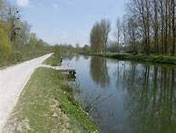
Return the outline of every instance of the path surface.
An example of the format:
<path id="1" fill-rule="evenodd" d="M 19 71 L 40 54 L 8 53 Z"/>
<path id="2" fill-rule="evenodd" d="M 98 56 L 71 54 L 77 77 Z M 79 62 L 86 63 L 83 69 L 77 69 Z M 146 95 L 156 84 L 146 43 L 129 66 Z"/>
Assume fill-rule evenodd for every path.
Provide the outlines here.
<path id="1" fill-rule="evenodd" d="M 53 54 L 47 54 L 47 55 L 37 58 L 31 60 L 5 69 L 1 70 L 0 71 L 0 133 L 2 132 L 2 129 L 6 122 L 9 116 L 17 102 L 20 95 L 25 85 L 34 71 L 37 67 L 41 66 L 42 62 L 46 59 L 52 55 Z"/>

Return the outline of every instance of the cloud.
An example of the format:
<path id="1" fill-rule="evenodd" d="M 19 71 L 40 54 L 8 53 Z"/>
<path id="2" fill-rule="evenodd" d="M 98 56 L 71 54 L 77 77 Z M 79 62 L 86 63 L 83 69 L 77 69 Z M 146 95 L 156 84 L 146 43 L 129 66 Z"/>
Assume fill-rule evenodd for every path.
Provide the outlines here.
<path id="1" fill-rule="evenodd" d="M 29 4 L 29 0 L 17 0 L 17 5 L 23 7 L 28 5 Z"/>

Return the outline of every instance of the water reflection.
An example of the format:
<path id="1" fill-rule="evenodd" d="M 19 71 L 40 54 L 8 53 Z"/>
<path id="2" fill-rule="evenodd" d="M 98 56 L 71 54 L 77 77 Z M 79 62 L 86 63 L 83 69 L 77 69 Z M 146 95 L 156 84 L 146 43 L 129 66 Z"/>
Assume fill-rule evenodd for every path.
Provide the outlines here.
<path id="1" fill-rule="evenodd" d="M 102 133 L 170 133 L 176 133 L 176 72 L 174 68 L 170 67 L 136 63 L 135 62 L 121 61 L 108 59 L 97 57 L 80 57 L 77 61 L 75 57 L 71 60 L 71 64 L 76 68 L 81 90 L 79 98 L 86 106 L 92 116 L 99 126 Z"/>
<path id="2" fill-rule="evenodd" d="M 107 63 L 105 58 L 96 57 L 92 57 L 91 59 L 90 68 L 90 74 L 92 77 L 92 78 L 96 83 L 97 84 L 104 88 L 108 86 L 109 85 L 109 81 L 110 81 L 108 72 Z"/>
<path id="3" fill-rule="evenodd" d="M 176 87 L 174 83 L 175 83 L 175 70 L 173 69 L 169 69 L 161 67 L 160 68 L 156 67 L 152 67 L 147 65 L 143 67 L 143 77 L 141 86 L 134 88 L 134 93 L 130 92 L 128 93 L 129 97 L 129 107 L 128 107 L 130 119 L 133 126 L 133 131 L 138 133 L 142 132 L 143 133 L 172 133 L 176 132 L 176 116 L 175 112 L 176 108 L 175 103 L 175 95 L 174 88 Z M 137 85 L 140 81 L 138 80 L 137 82 L 132 82 Z M 138 75 L 136 72 L 134 79 Z"/>

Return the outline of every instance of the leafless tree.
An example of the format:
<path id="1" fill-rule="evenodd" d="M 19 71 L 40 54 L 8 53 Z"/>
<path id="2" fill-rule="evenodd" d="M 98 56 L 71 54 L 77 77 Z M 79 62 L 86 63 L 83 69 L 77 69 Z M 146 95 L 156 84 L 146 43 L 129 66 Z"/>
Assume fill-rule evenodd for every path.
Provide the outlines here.
<path id="1" fill-rule="evenodd" d="M 136 34 L 134 34 L 136 37 L 137 45 L 140 45 L 141 48 L 143 48 L 143 52 L 147 54 L 154 53 L 160 53 L 164 55 L 175 55 L 175 26 L 175 0 L 129 0 L 129 1 L 127 5 L 127 10 L 125 15 L 129 19 L 126 19 L 127 22 L 125 27 L 130 31 L 133 29 L 129 30 L 129 24 L 131 24 L 130 28 L 131 27 L 132 27 L 132 20 L 134 21 Z M 126 38 L 126 40 L 132 40 L 130 39 L 132 36 L 132 32 L 128 32 Z M 135 43 L 131 43 L 132 46 Z"/>
<path id="2" fill-rule="evenodd" d="M 176 6 L 175 2 L 176 4 L 175 0 L 171 0 L 172 14 L 172 40 L 173 38 L 172 45 L 172 55 L 175 55 L 175 44 L 176 42 L 175 41 L 176 35 L 175 31 L 176 33 L 175 20 L 175 6 L 176 8 L 175 4 Z"/>
<path id="3" fill-rule="evenodd" d="M 115 36 L 117 40 L 117 44 L 118 46 L 117 47 L 119 53 L 120 41 L 120 40 L 122 36 L 122 27 L 120 18 L 118 18 L 116 23 L 116 27 Z"/>

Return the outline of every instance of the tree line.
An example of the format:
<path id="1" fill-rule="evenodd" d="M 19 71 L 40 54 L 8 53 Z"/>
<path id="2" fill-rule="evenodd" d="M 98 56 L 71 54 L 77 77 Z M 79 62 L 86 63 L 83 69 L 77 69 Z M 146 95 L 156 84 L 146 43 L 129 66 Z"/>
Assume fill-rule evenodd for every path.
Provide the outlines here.
<path id="1" fill-rule="evenodd" d="M 26 60 L 30 58 L 36 57 L 45 53 L 47 53 L 46 52 L 48 48 L 48 44 L 42 40 L 37 37 L 35 33 L 31 33 L 31 26 L 25 21 L 21 19 L 19 8 L 9 3 L 5 0 L 0 0 L 0 66 L 3 65 L 14 63 L 21 61 Z"/>
<path id="2" fill-rule="evenodd" d="M 137 54 L 137 53 L 152 54 L 159 54 L 173 56 L 175 55 L 176 43 L 175 44 L 176 36 L 176 21 L 175 10 L 176 0 L 128 0 L 127 4 L 126 5 L 126 11 L 122 19 L 117 18 L 115 36 L 117 40 L 116 42 L 117 52 L 118 52 L 119 47 L 124 47 L 126 48 L 126 52 L 131 52 Z M 100 34 L 101 32 L 101 22 L 99 23 L 95 23 L 90 34 L 90 39 L 91 47 L 93 51 L 99 51 L 96 49 L 101 49 L 102 45 L 104 45 L 103 37 L 104 36 Z"/>

